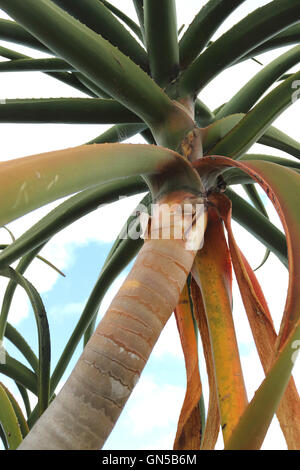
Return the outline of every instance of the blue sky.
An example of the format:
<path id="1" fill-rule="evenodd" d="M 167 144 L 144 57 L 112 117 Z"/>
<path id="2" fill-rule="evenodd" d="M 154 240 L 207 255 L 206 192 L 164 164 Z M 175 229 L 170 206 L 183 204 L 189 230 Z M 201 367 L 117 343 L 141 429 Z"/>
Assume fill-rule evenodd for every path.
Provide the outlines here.
<path id="1" fill-rule="evenodd" d="M 28 278 L 40 291 L 47 310 L 53 343 L 52 356 L 52 368 L 56 363 L 63 347 L 79 317 L 111 245 L 127 217 L 141 197 L 135 197 L 91 214 L 54 237 L 41 253 L 66 273 L 66 278 L 62 277 L 38 260 L 34 261 L 26 274 Z M 105 445 L 106 449 L 170 449 L 176 432 L 176 425 L 185 391 L 185 379 L 184 362 L 173 316 L 168 323 L 159 340 L 137 386 L 129 400 L 123 414 Z M 36 153 L 80 145 L 106 130 L 108 126 L 94 126 L 1 124 L 1 159 L 6 160 Z M 0 75 L 0 98 L 82 96 L 77 92 L 43 74 L 35 73 L 18 74 L 7 73 Z M 251 397 L 263 378 L 262 370 L 255 352 L 240 298 L 235 284 L 234 289 L 234 314 L 245 378 Z M 213 109 L 222 104 L 258 70 L 258 64 L 250 61 L 228 70 L 206 88 L 200 98 Z M 287 286 L 287 273 L 275 257 L 271 256 L 267 264 L 257 273 L 266 295 L 277 329 L 283 311 Z M 18 288 L 9 319 L 20 331 L 37 352 L 37 338 L 35 322 L 24 293 Z M 264 248 L 243 230 L 234 224 L 237 241 L 253 266 L 257 266 L 264 255 Z M 299 121 L 296 117 L 299 112 L 299 103 L 295 103 L 283 116 L 277 119 L 275 125 L 298 140 Z M 10 224 L 11 229 L 17 238 L 32 224 L 48 212 L 56 204 L 52 204 Z M 185 0 L 177 0 L 180 24 L 188 25 L 199 7 L 199 0 L 189 0 L 189 10 Z M 268 2 L 264 0 L 246 2 L 225 22 L 222 31 L 231 26 L 250 10 Z M 265 448 L 285 448 L 280 430 L 275 420 L 264 443 Z M 125 275 L 126 270 L 116 282 L 103 302 L 102 315 Z M 0 41 L 2 45 L 36 57 L 43 56 L 31 50 Z M 207 403 L 207 380 L 205 374 L 205 366 L 200 348 L 200 368 Z M 267 205 L 272 222 L 280 226 L 278 219 L 269 201 Z M 131 0 L 122 0 L 127 15 L 133 13 Z M 10 243 L 9 236 L 4 230 L 0 230 L 0 243 Z M 260 60 L 266 64 L 275 56 L 271 53 L 261 56 Z M 296 383 L 300 385 L 299 362 L 295 368 Z M 255 145 L 255 153 L 266 153 L 266 147 Z M 1 377 L 6 384 L 18 395 L 12 383 L 5 378 Z M 0 283 L 0 299 L 5 287 L 5 282 Z M 283 155 L 278 151 L 272 150 L 272 155 Z M 77 358 L 81 350 L 81 344 L 76 351 Z M 114 4 L 120 7 L 120 2 L 114 0 Z M 222 439 L 217 445 L 222 449 Z M 143 142 L 137 138 L 132 142 Z M 4 345 L 10 350 L 9 342 Z"/>

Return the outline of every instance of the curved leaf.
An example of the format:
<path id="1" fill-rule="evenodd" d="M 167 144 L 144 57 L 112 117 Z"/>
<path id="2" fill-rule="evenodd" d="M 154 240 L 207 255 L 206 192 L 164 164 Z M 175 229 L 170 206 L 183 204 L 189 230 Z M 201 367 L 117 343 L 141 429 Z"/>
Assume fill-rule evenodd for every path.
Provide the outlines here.
<path id="1" fill-rule="evenodd" d="M 8 246 L 0 255 L 0 266 L 4 266 L 10 264 L 26 253 L 48 241 L 53 235 L 81 217 L 96 209 L 102 204 L 113 202 L 121 195 L 132 195 L 145 190 L 146 186 L 140 181 L 135 178 L 129 178 L 122 181 L 118 180 L 114 182 L 101 185 L 94 188 L 83 191 L 70 198 L 55 208 L 18 238 L 14 243 Z"/>
<path id="2" fill-rule="evenodd" d="M 104 3 L 104 2 L 97 0 L 85 0 L 83 3 L 82 0 L 72 0 L 72 3 L 68 0 L 53 0 L 56 4 L 64 10 L 107 40 L 127 56 L 129 57 L 144 70 L 148 70 L 148 64 L 146 52 L 143 48 L 117 18 L 112 14 Z"/>
<path id="3" fill-rule="evenodd" d="M 254 49 L 248 54 L 247 54 L 239 60 L 242 61 L 253 57 L 254 56 L 267 52 L 273 49 L 295 44 L 299 43 L 300 37 L 300 27 L 299 23 L 287 28 L 283 31 L 270 39 L 264 42 L 259 46 Z"/>
<path id="4" fill-rule="evenodd" d="M 283 132 L 271 126 L 265 134 L 260 138 L 259 143 L 271 147 L 284 151 L 297 158 L 300 159 L 300 143 L 289 136 Z"/>
<path id="5" fill-rule="evenodd" d="M 19 333 L 17 329 L 12 326 L 9 322 L 7 322 L 4 335 L 23 355 L 31 366 L 34 372 L 37 373 L 38 371 L 38 359 L 35 354 L 31 348 L 20 333 Z"/>
<path id="6" fill-rule="evenodd" d="M 31 392 L 36 395 L 38 394 L 37 385 L 37 375 L 31 371 L 28 367 L 25 366 L 17 360 L 13 358 L 6 352 L 6 360 L 4 364 L 0 364 L 0 372 L 7 376 L 11 378 L 22 385 Z"/>
<path id="7" fill-rule="evenodd" d="M 28 296 L 34 312 L 38 331 L 39 353 L 39 367 L 37 376 L 38 382 L 38 403 L 40 416 L 48 406 L 49 402 L 50 368 L 50 338 L 49 327 L 46 314 L 43 303 L 36 289 L 20 274 L 8 266 L 0 271 L 0 275 L 13 280 L 23 288 Z"/>
<path id="8" fill-rule="evenodd" d="M 290 379 L 291 372 L 295 362 L 300 339 L 300 305 L 299 284 L 300 268 L 297 258 L 300 234 L 300 221 L 297 201 L 300 185 L 300 175 L 289 169 L 281 167 L 269 162 L 256 161 L 242 162 L 236 162 L 225 157 L 213 157 L 210 162 L 211 168 L 220 169 L 225 166 L 237 166 L 244 170 L 256 181 L 261 185 L 273 203 L 282 222 L 286 233 L 289 257 L 289 284 L 286 304 L 277 342 L 277 353 L 267 376 L 259 388 L 240 420 L 227 445 L 227 449 L 258 449 L 261 445 L 272 418 L 278 407 Z"/>
<path id="9" fill-rule="evenodd" d="M 89 79 L 136 114 L 150 125 L 157 125 L 167 116 L 174 106 L 172 102 L 168 97 L 150 77 L 124 54 L 106 40 L 71 16 L 49 0 L 27 0 L 26 5 L 18 0 L 0 0 L 0 7 L 58 55 L 69 63 Z"/>
<path id="10" fill-rule="evenodd" d="M 25 419 L 22 411 L 17 401 L 9 390 L 5 387 L 3 383 L 0 382 L 0 387 L 2 386 L 6 393 L 12 406 L 17 419 L 22 438 L 22 439 L 28 434 L 29 430 L 27 423 Z"/>
<path id="11" fill-rule="evenodd" d="M 123 12 L 107 1 L 105 0 L 100 0 L 106 8 L 110 10 L 113 14 L 124 22 L 136 35 L 143 43 L 143 36 L 140 28 L 138 24 L 137 24 L 129 17 Z"/>
<path id="12" fill-rule="evenodd" d="M 193 95 L 198 94 L 211 80 L 223 70 L 234 63 L 257 46 L 275 35 L 289 26 L 298 22 L 300 11 L 300 5 L 298 0 L 275 0 L 262 7 L 255 10 L 219 38 L 198 57 L 182 75 L 179 81 L 180 96 Z"/>
<path id="13" fill-rule="evenodd" d="M 231 156 L 232 158 L 237 159 L 243 155 L 248 149 L 264 135 L 274 120 L 287 108 L 294 103 L 293 96 L 293 90 L 292 86 L 294 81 L 300 79 L 300 72 L 297 72 L 278 86 L 267 95 L 241 120 L 236 125 L 227 135 L 210 150 L 210 154 Z M 235 118 L 238 120 L 239 113 Z"/>
<path id="14" fill-rule="evenodd" d="M 56 79 L 61 81 L 66 84 L 79 90 L 86 94 L 92 96 L 96 96 L 90 90 L 79 81 L 77 77 L 73 74 L 62 72 L 44 72 L 49 76 Z M 26 55 L 22 54 L 18 52 L 1 46 L 0 49 L 0 55 L 13 61 L 24 60 L 28 59 L 28 61 L 34 59 Z M 1 27 L 1 22 L 0 25 Z"/>
<path id="15" fill-rule="evenodd" d="M 207 416 L 201 447 L 201 450 L 214 450 L 220 430 L 220 415 L 218 401 L 218 395 L 215 375 L 213 354 L 208 324 L 207 321 L 201 291 L 196 281 L 192 277 L 191 282 L 191 295 L 193 303 L 193 310 L 198 326 L 201 337 L 204 356 L 205 358 L 209 387 L 209 400 Z M 193 267 L 192 274 L 194 275 L 196 270 Z"/>
<path id="16" fill-rule="evenodd" d="M 0 39 L 7 41 L 9 41 L 29 47 L 45 52 L 52 54 L 52 53 L 45 45 L 40 42 L 23 28 L 22 26 L 17 23 L 13 21 L 1 18 L 0 21 Z"/>
<path id="17" fill-rule="evenodd" d="M 228 0 L 225 2 L 222 0 L 209 0 L 201 9 L 187 29 L 179 42 L 180 62 L 181 69 L 185 69 L 201 52 L 204 47 L 207 46 L 211 38 L 220 26 L 225 20 L 238 6 L 242 4 L 245 0 Z"/>
<path id="18" fill-rule="evenodd" d="M 297 46 L 281 55 L 265 67 L 259 72 L 236 93 L 222 108 L 216 115 L 216 120 L 231 114 L 242 113 L 247 113 L 252 107 L 271 85 L 289 69 L 295 65 L 300 61 L 300 46 Z"/>
<path id="19" fill-rule="evenodd" d="M 216 379 L 223 437 L 226 444 L 245 409 L 247 405 L 247 398 L 240 361 L 231 310 L 232 294 L 231 262 L 222 224 L 217 213 L 212 208 L 208 210 L 208 222 L 205 234 L 204 246 L 198 252 L 195 259 L 196 270 L 200 283 L 210 335 L 213 353 Z"/>
<path id="20" fill-rule="evenodd" d="M 205 423 L 202 422 L 200 413 L 199 404 L 202 393 L 201 381 L 199 371 L 198 355 L 197 340 L 195 334 L 195 328 L 191 306 L 188 286 L 187 282 L 180 296 L 179 302 L 175 310 L 175 316 L 178 330 L 184 355 L 186 368 L 187 382 L 186 392 L 178 422 L 176 435 L 173 448 L 175 450 L 196 450 L 200 449 L 201 442 Z"/>
<path id="21" fill-rule="evenodd" d="M 191 191 L 199 192 L 201 182 L 199 177 L 187 160 L 171 150 L 156 146 L 136 144 L 95 144 L 93 145 L 85 145 L 64 150 L 45 153 L 0 163 L 0 185 L 2 193 L 0 225 L 4 225 L 10 221 L 43 205 L 72 193 L 112 180 L 131 176 L 146 175 L 150 176 L 160 172 L 161 181 L 166 177 L 166 172 L 175 171 L 176 177 L 173 181 L 174 189 L 180 190 L 180 187 L 189 187 Z M 157 191 L 153 186 L 152 191 Z"/>
<path id="22" fill-rule="evenodd" d="M 237 222 L 258 239 L 262 243 L 276 255 L 286 268 L 288 268 L 287 250 L 286 241 L 284 234 L 256 209 L 249 204 L 246 201 L 233 191 L 228 188 L 225 193 L 230 199 L 232 203 L 232 213 L 233 219 Z"/>
<path id="23" fill-rule="evenodd" d="M 7 392 L 2 383 L 0 383 L 0 420 L 6 436 L 8 444 L 10 449 L 16 449 L 22 441 L 22 436 L 18 420 L 10 400 L 7 394 Z"/>
<path id="24" fill-rule="evenodd" d="M 265 374 L 267 375 L 274 357 L 277 337 L 267 303 L 255 275 L 247 261 L 238 247 L 233 234 L 231 226 L 231 210 L 229 201 L 222 195 L 217 195 L 213 199 L 216 204 L 227 229 L 232 260 L 243 301 L 253 336 Z M 279 422 L 287 443 L 290 450 L 295 450 L 300 448 L 300 401 L 295 384 L 292 378 L 291 378 L 277 411 L 277 415 Z"/>

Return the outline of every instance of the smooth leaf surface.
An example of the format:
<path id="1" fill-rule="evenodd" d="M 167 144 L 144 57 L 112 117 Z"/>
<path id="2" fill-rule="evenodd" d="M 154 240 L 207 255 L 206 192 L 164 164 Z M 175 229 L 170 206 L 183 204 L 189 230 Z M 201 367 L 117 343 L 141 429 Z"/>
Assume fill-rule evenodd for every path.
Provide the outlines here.
<path id="1" fill-rule="evenodd" d="M 177 190 L 186 186 L 198 193 L 200 186 L 200 180 L 197 174 L 186 160 L 178 154 L 170 150 L 156 146 L 137 144 L 96 144 L 92 145 L 85 145 L 64 150 L 45 153 L 0 163 L 1 211 L 0 225 L 4 225 L 10 221 L 30 211 L 57 199 L 104 182 L 126 177 L 144 175 L 150 176 L 159 172 L 162 179 L 165 172 L 174 171 L 177 176 L 175 181 Z"/>
<path id="2" fill-rule="evenodd" d="M 18 420 L 6 390 L 2 383 L 0 383 L 0 420 L 4 430 L 10 450 L 15 450 L 22 441 L 22 435 L 20 429 Z"/>
<path id="3" fill-rule="evenodd" d="M 298 22 L 300 11 L 300 5 L 298 0 L 275 0 L 262 7 L 257 9 L 244 18 L 219 38 L 198 57 L 182 75 L 179 82 L 179 87 L 181 96 L 192 95 L 198 94 L 208 83 L 222 71 L 259 45 L 288 27 Z"/>
<path id="4" fill-rule="evenodd" d="M 186 284 L 181 294 L 178 305 L 175 310 L 175 316 L 178 330 L 184 355 L 186 368 L 187 382 L 186 393 L 179 418 L 173 450 L 197 450 L 200 448 L 204 426 L 204 424 L 201 419 L 199 404 L 202 393 L 201 381 L 199 372 L 198 353 L 197 342 L 195 334 L 195 328 L 191 306 L 188 285 Z"/>
<path id="5" fill-rule="evenodd" d="M 243 377 L 231 309 L 232 293 L 231 262 L 222 224 L 214 209 L 210 209 L 208 213 L 208 221 L 203 248 L 199 250 L 195 258 L 196 270 L 199 280 L 205 308 L 212 346 L 218 395 L 218 399 L 223 437 L 226 444 L 245 409 L 248 402 Z"/>
<path id="6" fill-rule="evenodd" d="M 71 16 L 49 0 L 27 0 L 26 4 L 17 0 L 1 0 L 0 7 L 58 55 L 63 58 L 89 79 L 136 114 L 150 125 L 160 123 L 163 117 L 167 115 L 173 106 L 171 101 L 167 96 L 148 75 L 120 51 L 106 40 Z"/>
<path id="7" fill-rule="evenodd" d="M 197 14 L 192 22 L 187 29 L 179 42 L 180 62 L 181 69 L 185 69 L 202 51 L 208 44 L 213 35 L 225 20 L 238 6 L 242 4 L 245 0 L 228 0 L 225 2 L 222 0 L 209 0 L 201 9 Z"/>
<path id="8" fill-rule="evenodd" d="M 216 205 L 225 224 L 228 235 L 230 251 L 233 264 L 237 280 L 257 350 L 266 376 L 275 356 L 277 335 L 273 323 L 270 311 L 260 286 L 255 275 L 246 259 L 240 250 L 235 240 L 231 225 L 231 205 L 224 195 L 218 195 L 213 197 L 213 201 Z M 277 416 L 288 446 L 289 450 L 296 450 L 300 448 L 300 399 L 292 377 L 287 386 L 286 391 L 281 401 L 277 411 Z"/>

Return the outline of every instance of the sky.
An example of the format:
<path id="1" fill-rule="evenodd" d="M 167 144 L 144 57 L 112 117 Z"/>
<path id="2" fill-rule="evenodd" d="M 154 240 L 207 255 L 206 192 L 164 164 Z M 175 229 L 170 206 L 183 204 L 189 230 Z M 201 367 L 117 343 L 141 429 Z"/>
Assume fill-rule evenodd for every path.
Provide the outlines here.
<path id="1" fill-rule="evenodd" d="M 47 311 L 53 345 L 52 356 L 52 371 L 68 338 L 80 315 L 112 244 L 130 212 L 136 207 L 142 196 L 138 195 L 97 210 L 54 236 L 40 253 L 65 273 L 64 278 L 39 260 L 35 259 L 25 275 L 32 282 L 41 294 Z M 149 361 L 118 422 L 105 445 L 105 449 L 172 449 L 177 422 L 184 397 L 186 380 L 183 356 L 173 315 L 157 342 Z M 1 124 L 1 161 L 63 148 L 79 145 L 97 136 L 109 127 L 103 125 Z M 42 73 L 0 73 L 0 99 L 83 96 L 81 93 L 43 74 Z M 250 400 L 264 376 L 256 353 L 239 292 L 234 281 L 233 312 L 245 380 Z M 200 97 L 212 110 L 225 102 L 261 68 L 255 61 L 248 61 L 228 69 L 204 89 Z M 262 286 L 278 331 L 284 307 L 288 282 L 288 272 L 272 253 L 269 260 L 256 274 Z M 37 351 L 37 337 L 34 319 L 25 294 L 18 287 L 10 313 L 9 321 L 18 328 L 33 348 Z M 247 257 L 252 267 L 256 267 L 264 256 L 265 248 L 243 229 L 234 223 L 234 231 L 238 244 Z M 295 102 L 273 125 L 298 140 L 299 102 Z M 61 201 L 57 201 L 33 212 L 7 225 L 16 238 Z M 224 23 L 213 39 L 219 36 L 252 10 L 267 3 L 267 1 L 246 0 Z M 188 0 L 177 0 L 178 27 L 189 24 L 203 2 Z M 263 449 L 285 449 L 286 445 L 275 417 L 264 442 Z M 130 267 L 127 267 L 111 287 L 103 301 L 99 315 L 101 317 L 123 281 Z M 0 41 L 0 45 L 17 50 L 33 57 L 46 56 L 31 49 Z M 136 20 L 135 11 L 130 0 L 113 1 L 113 4 L 123 9 L 130 16 Z M 208 390 L 205 365 L 200 345 L 200 370 L 206 403 Z M 280 221 L 270 202 L 264 194 L 260 192 L 265 202 L 271 221 L 281 228 Z M 283 48 L 279 51 L 260 55 L 259 60 L 265 65 L 289 48 Z M 274 155 L 288 155 L 258 144 L 252 148 L 253 153 L 270 153 Z M 81 343 L 59 387 L 63 385 L 82 348 Z M 18 391 L 10 380 L 1 375 L 1 379 L 19 399 Z M 5 229 L 0 229 L 0 243 L 10 243 L 11 239 Z M 299 360 L 294 369 L 294 377 L 299 390 L 300 384 Z M 17 353 L 9 343 L 5 342 L 8 351 L 18 359 Z M 1 279 L 0 290 L 0 302 L 7 283 Z M 142 137 L 135 137 L 129 141 L 135 143 L 143 142 Z M 217 448 L 222 449 L 223 444 L 220 432 Z M 234 188 L 245 197 L 242 188 Z M 0 17 L 6 18 L 5 12 L 0 11 Z"/>

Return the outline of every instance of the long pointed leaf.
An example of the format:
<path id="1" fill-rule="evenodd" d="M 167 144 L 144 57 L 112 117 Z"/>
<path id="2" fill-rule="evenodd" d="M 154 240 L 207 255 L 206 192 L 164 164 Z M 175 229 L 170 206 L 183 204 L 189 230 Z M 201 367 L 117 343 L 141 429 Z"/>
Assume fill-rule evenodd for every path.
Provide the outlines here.
<path id="1" fill-rule="evenodd" d="M 0 185 L 2 192 L 0 225 L 4 225 L 10 221 L 32 210 L 57 199 L 98 184 L 120 178 L 132 176 L 145 175 L 150 176 L 158 172 L 163 175 L 165 171 L 176 171 L 176 189 L 186 186 L 198 193 L 200 185 L 200 180 L 198 175 L 187 161 L 177 153 L 161 147 L 137 144 L 95 144 L 81 146 L 59 151 L 50 152 L 0 163 Z"/>
<path id="2" fill-rule="evenodd" d="M 283 132 L 271 126 L 265 134 L 260 138 L 259 143 L 271 147 L 284 151 L 297 158 L 300 159 L 300 143 Z"/>
<path id="3" fill-rule="evenodd" d="M 207 416 L 201 447 L 201 450 L 214 450 L 220 430 L 220 415 L 218 401 L 218 395 L 215 375 L 213 354 L 208 324 L 206 318 L 205 309 L 202 296 L 201 291 L 196 281 L 192 278 L 191 285 L 191 293 L 193 304 L 193 310 L 198 326 L 201 337 L 204 356 L 205 358 L 207 372 L 209 385 L 209 400 Z M 195 271 L 193 268 L 193 274 Z"/>
<path id="4" fill-rule="evenodd" d="M 39 413 L 42 414 L 48 406 L 49 402 L 50 382 L 50 340 L 49 327 L 46 314 L 43 303 L 36 289 L 20 274 L 11 268 L 9 267 L 1 270 L 0 275 L 7 277 L 13 280 L 22 287 L 23 287 L 27 294 L 31 303 L 35 316 L 38 331 L 39 349 L 39 368 L 37 376 L 38 378 L 38 395 Z"/>
<path id="5" fill-rule="evenodd" d="M 15 414 L 17 418 L 18 423 L 22 438 L 23 438 L 28 434 L 29 430 L 27 423 L 25 419 L 22 411 L 17 401 L 11 392 L 5 387 L 3 383 L 0 383 L 0 386 L 2 386 L 6 393 L 13 408 Z"/>
<path id="6" fill-rule="evenodd" d="M 214 361 L 223 436 L 225 444 L 226 444 L 245 409 L 247 405 L 247 398 L 240 361 L 231 310 L 231 263 L 222 225 L 218 216 L 214 210 L 209 210 L 208 221 L 203 248 L 197 254 L 195 261 L 207 317 L 213 352 Z"/>
<path id="7" fill-rule="evenodd" d="M 227 449 L 259 449 L 262 443 L 273 416 L 277 409 L 288 384 L 299 346 L 300 330 L 299 278 L 300 274 L 297 258 L 299 239 L 300 221 L 297 200 L 300 182 L 300 175 L 289 169 L 267 162 L 258 161 L 244 162 L 236 162 L 224 157 L 214 157 L 210 164 L 220 170 L 222 166 L 238 166 L 251 175 L 263 188 L 273 203 L 283 224 L 286 233 L 289 256 L 289 283 L 287 299 L 277 342 L 277 355 L 267 376 L 257 391 L 238 424 L 228 444 Z"/>
<path id="8" fill-rule="evenodd" d="M 247 230 L 276 255 L 286 268 L 288 268 L 287 250 L 286 241 L 284 234 L 264 216 L 236 193 L 228 188 L 226 194 L 231 200 L 233 207 L 233 219 Z"/>
<path id="9" fill-rule="evenodd" d="M 200 449 L 204 425 L 201 419 L 199 403 L 202 393 L 201 379 L 200 379 L 198 359 L 198 351 L 193 318 L 190 301 L 188 285 L 186 284 L 181 294 L 179 302 L 175 310 L 175 316 L 184 355 L 186 368 L 187 382 L 186 392 L 179 419 L 177 429 L 173 450 L 196 450 Z"/>
<path id="10" fill-rule="evenodd" d="M 224 196 L 220 196 L 214 199 L 226 226 L 228 234 L 230 250 L 234 268 L 245 308 L 259 356 L 266 376 L 267 375 L 275 355 L 275 351 L 277 336 L 273 324 L 272 318 L 262 291 L 253 271 L 238 247 L 233 234 L 231 226 L 231 209 L 228 201 Z M 277 415 L 279 422 L 287 443 L 290 450 L 296 450 L 300 448 L 300 399 L 293 379 L 291 378 L 277 411 Z"/>
<path id="11" fill-rule="evenodd" d="M 216 119 L 219 119 L 228 115 L 238 113 L 247 113 L 258 100 L 273 83 L 283 74 L 289 69 L 295 65 L 300 61 L 300 46 L 297 46 L 281 55 L 265 67 L 240 89 L 222 108 L 216 115 Z"/>
<path id="12" fill-rule="evenodd" d="M 7 41 L 9 41 L 39 50 L 43 52 L 52 53 L 45 45 L 40 42 L 23 28 L 22 26 L 17 23 L 13 21 L 1 18 L 0 21 L 0 39 Z"/>
<path id="13" fill-rule="evenodd" d="M 241 62 L 252 57 L 269 51 L 274 49 L 299 43 L 300 37 L 300 27 L 299 23 L 296 24 L 284 30 L 284 31 L 276 35 L 270 39 L 264 42 L 259 46 L 254 49 L 248 54 L 247 54 L 240 59 Z"/>
<path id="14" fill-rule="evenodd" d="M 22 441 L 22 435 L 20 429 L 18 420 L 6 390 L 0 382 L 0 420 L 4 430 L 8 443 L 10 449 L 16 449 Z"/>
<path id="15" fill-rule="evenodd" d="M 115 182 L 104 184 L 95 188 L 83 191 L 70 198 L 55 208 L 18 238 L 15 242 L 7 247 L 0 255 L 0 266 L 4 266 L 10 264 L 28 252 L 48 241 L 56 233 L 75 221 L 99 207 L 99 205 L 114 202 L 121 195 L 125 194 L 129 196 L 145 190 L 146 186 L 134 178 L 129 178 L 124 181 L 118 180 Z"/>
<path id="16" fill-rule="evenodd" d="M 143 69 L 147 71 L 148 67 L 147 55 L 145 51 L 142 47 L 129 32 L 109 10 L 102 1 L 96 0 L 86 0 L 83 2 L 80 0 L 53 0 L 57 5 L 97 33 L 101 35 L 105 39 L 115 46 L 127 56 L 129 57 Z"/>
<path id="17" fill-rule="evenodd" d="M 232 156 L 230 157 L 237 159 L 243 155 L 248 149 L 264 135 L 274 120 L 290 106 L 294 103 L 293 96 L 293 90 L 292 85 L 294 81 L 300 78 L 300 72 L 297 72 L 272 91 L 255 106 L 225 137 L 210 150 L 211 154 Z"/>
<path id="18" fill-rule="evenodd" d="M 101 124 L 118 123 L 122 122 L 127 123 L 136 123 L 140 121 L 138 117 L 116 101 L 111 99 L 85 98 L 44 98 L 40 99 L 14 99 L 2 100 L 0 107 L 0 122 L 29 123 L 63 123 L 86 124 Z"/>
<path id="19" fill-rule="evenodd" d="M 105 0 L 100 0 L 113 14 L 124 22 L 136 35 L 143 43 L 143 36 L 139 25 L 134 22 L 134 21 L 123 12 L 107 1 Z"/>
<path id="20" fill-rule="evenodd" d="M 245 0 L 228 0 L 225 2 L 222 0 L 209 0 L 201 9 L 187 29 L 179 42 L 180 60 L 181 69 L 185 69 L 201 52 L 208 43 L 213 35 L 225 20 L 238 6 L 242 4 Z"/>
<path id="21" fill-rule="evenodd" d="M 58 58 L 44 58 L 42 59 L 23 59 L 0 62 L 0 72 L 15 72 L 19 71 L 23 72 L 28 71 L 41 71 L 45 72 L 66 71 L 72 71 L 75 69 L 63 60 Z"/>
<path id="22" fill-rule="evenodd" d="M 0 7 L 32 33 L 36 37 L 45 44 L 58 55 L 64 59 L 109 94 L 137 114 L 150 125 L 161 123 L 162 119 L 167 116 L 174 106 L 165 93 L 155 84 L 153 80 L 126 56 L 99 35 L 78 21 L 49 0 L 27 0 L 26 4 L 17 0 L 0 0 Z"/>
<path id="23" fill-rule="evenodd" d="M 262 7 L 257 9 L 239 22 L 224 34 L 202 53 L 182 75 L 179 84 L 181 96 L 192 95 L 198 94 L 211 80 L 223 70 L 260 44 L 264 42 L 289 26 L 298 22 L 300 11 L 300 5 L 298 0 L 275 0 Z"/>

